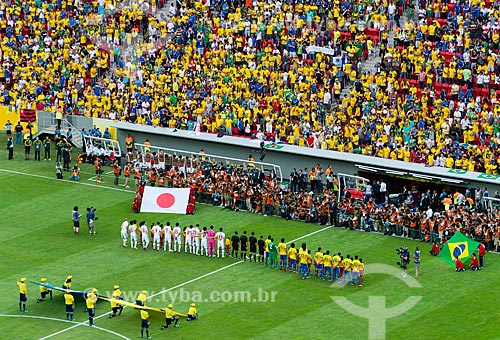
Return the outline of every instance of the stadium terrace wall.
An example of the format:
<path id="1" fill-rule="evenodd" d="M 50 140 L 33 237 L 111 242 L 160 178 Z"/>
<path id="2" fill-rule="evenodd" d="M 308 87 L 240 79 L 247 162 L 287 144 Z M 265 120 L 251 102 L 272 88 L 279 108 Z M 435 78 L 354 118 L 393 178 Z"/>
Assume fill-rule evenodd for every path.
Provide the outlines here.
<path id="1" fill-rule="evenodd" d="M 475 186 L 487 187 L 491 197 L 496 190 L 500 190 L 500 176 L 490 175 L 466 171 L 454 171 L 450 169 L 437 167 L 427 167 L 421 164 L 417 164 L 333 151 L 307 148 L 290 145 L 279 145 L 283 148 L 266 148 L 263 162 L 276 164 L 282 167 L 283 176 L 287 178 L 293 168 L 302 169 L 319 164 L 325 169 L 328 165 L 332 165 L 335 173 L 341 173 L 357 175 L 361 172 L 383 176 L 397 177 L 401 179 L 410 178 L 437 182 L 456 187 Z M 136 143 L 144 143 L 147 137 L 153 146 L 157 146 L 193 152 L 198 152 L 202 149 L 208 154 L 244 159 L 246 160 L 251 153 L 256 161 L 260 156 L 260 146 L 258 141 L 245 138 L 226 136 L 219 138 L 214 134 L 202 133 L 198 135 L 188 133 L 188 131 L 157 127 L 120 122 L 109 125 L 117 129 L 117 137 L 123 149 L 125 149 L 124 140 L 128 133 L 132 135 Z"/>

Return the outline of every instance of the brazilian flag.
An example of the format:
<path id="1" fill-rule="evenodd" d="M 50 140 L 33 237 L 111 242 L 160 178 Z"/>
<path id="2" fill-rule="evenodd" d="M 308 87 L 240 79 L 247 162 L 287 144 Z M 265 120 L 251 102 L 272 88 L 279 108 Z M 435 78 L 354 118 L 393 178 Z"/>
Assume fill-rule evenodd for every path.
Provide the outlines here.
<path id="1" fill-rule="evenodd" d="M 443 260 L 454 266 L 455 266 L 455 257 L 458 257 L 461 261 L 465 263 L 472 254 L 477 248 L 480 243 L 472 240 L 464 235 L 460 232 L 456 232 L 452 238 L 445 244 L 438 256 Z"/>
<path id="2" fill-rule="evenodd" d="M 284 89 L 283 98 L 286 99 L 293 100 L 293 99 L 295 96 L 294 92 L 292 90 L 288 89 L 286 89 L 285 91 Z"/>

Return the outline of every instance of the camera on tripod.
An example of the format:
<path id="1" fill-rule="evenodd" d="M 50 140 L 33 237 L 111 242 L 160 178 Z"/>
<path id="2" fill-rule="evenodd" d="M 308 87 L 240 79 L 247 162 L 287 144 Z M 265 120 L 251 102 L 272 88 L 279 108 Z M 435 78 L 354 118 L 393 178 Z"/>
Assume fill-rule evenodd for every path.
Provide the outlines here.
<path id="1" fill-rule="evenodd" d="M 410 255 L 407 247 L 405 246 L 406 247 L 401 247 L 396 249 L 396 252 L 399 257 L 400 257 L 401 261 L 396 262 L 397 265 L 402 268 L 406 268 L 407 266 L 410 262 Z"/>

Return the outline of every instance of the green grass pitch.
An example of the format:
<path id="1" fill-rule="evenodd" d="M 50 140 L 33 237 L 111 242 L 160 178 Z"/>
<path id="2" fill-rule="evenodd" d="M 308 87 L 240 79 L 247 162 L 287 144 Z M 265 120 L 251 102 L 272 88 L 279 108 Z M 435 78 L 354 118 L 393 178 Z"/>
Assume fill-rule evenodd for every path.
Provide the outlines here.
<path id="1" fill-rule="evenodd" d="M 22 277 L 36 281 L 45 276 L 50 284 L 61 285 L 67 275 L 73 275 L 73 288 L 83 290 L 94 286 L 102 293 L 110 292 L 117 283 L 126 296 L 133 296 L 144 289 L 155 295 L 147 304 L 163 308 L 175 299 L 175 310 L 186 313 L 191 300 L 195 299 L 202 319 L 192 322 L 180 321 L 180 327 L 160 331 L 165 316 L 151 312 L 151 334 L 153 339 L 263 339 L 267 338 L 300 339 L 368 339 L 381 332 L 380 322 L 370 325 L 367 318 L 353 315 L 333 300 L 343 297 L 362 308 L 374 307 L 374 301 L 384 299 L 386 308 L 392 308 L 396 315 L 385 320 L 385 339 L 458 339 L 463 336 L 485 339 L 500 339 L 498 279 L 500 259 L 496 254 L 486 254 L 486 268 L 478 272 L 457 273 L 446 263 L 427 254 L 430 245 L 376 234 L 319 226 L 197 204 L 195 216 L 144 214 L 133 216 L 130 211 L 134 190 L 112 190 L 112 176 L 106 176 L 106 183 L 97 185 L 88 179 L 93 176 L 90 165 L 82 165 L 82 177 L 79 183 L 55 180 L 54 162 L 22 161 L 21 147 L 17 147 L 14 161 L 7 161 L 6 149 L 2 147 L 0 154 L 0 257 L 0 338 L 5 339 L 135 339 L 140 337 L 139 311 L 126 308 L 123 316 L 110 319 L 105 315 L 110 311 L 109 303 L 101 301 L 97 303 L 95 323 L 100 329 L 87 327 L 83 300 L 77 300 L 75 317 L 76 323 L 66 323 L 62 293 L 54 292 L 54 300 L 37 304 L 38 287 L 28 283 L 28 313 L 18 312 L 18 292 L 16 281 Z M 364 287 L 351 286 L 339 287 L 317 279 L 301 280 L 298 275 L 272 270 L 253 263 L 238 263 L 232 259 L 223 259 L 122 248 L 119 227 L 125 217 L 154 222 L 177 221 L 184 225 L 197 223 L 224 227 L 226 234 L 245 230 L 288 240 L 301 239 L 313 251 L 319 246 L 332 251 L 361 256 L 366 264 L 366 271 L 374 268 L 383 273 L 366 274 Z M 396 264 L 395 247 L 420 245 L 422 252 L 421 277 L 401 279 Z M 81 236 L 77 237 L 72 233 L 71 211 L 74 204 L 83 209 L 91 205 L 97 208 L 96 236 L 87 235 L 84 222 Z M 415 306 L 400 315 L 398 306 L 411 296 L 422 297 Z M 384 317 L 387 313 L 373 308 L 370 317 Z M 236 301 L 237 294 L 250 294 L 250 301 Z M 413 275 L 413 264 L 408 270 Z"/>

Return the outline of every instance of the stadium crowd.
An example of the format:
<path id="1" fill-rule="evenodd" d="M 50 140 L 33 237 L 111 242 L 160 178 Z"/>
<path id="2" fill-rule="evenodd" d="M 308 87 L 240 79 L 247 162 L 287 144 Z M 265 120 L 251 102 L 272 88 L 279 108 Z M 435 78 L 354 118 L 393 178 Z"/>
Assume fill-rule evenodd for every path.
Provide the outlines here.
<path id="1" fill-rule="evenodd" d="M 416 14 L 411 4 L 388 1 L 366 4 L 348 1 L 330 3 L 319 1 L 310 4 L 255 1 L 237 2 L 216 1 L 208 2 L 191 1 L 161 10 L 153 6 L 147 11 L 140 9 L 137 2 L 84 0 L 53 3 L 31 1 L 15 6 L 8 2 L 0 5 L 1 25 L 0 82 L 2 86 L 1 104 L 51 111 L 58 115 L 77 114 L 183 129 L 194 129 L 260 138 L 311 147 L 363 154 L 412 162 L 497 174 L 499 128 L 497 90 L 500 80 L 498 3 L 472 1 L 469 5 L 421 1 Z M 362 71 L 360 63 L 378 47 L 382 60 L 376 73 Z M 394 46 L 389 41 L 389 30 L 394 26 Z M 347 84 L 351 93 L 341 98 L 341 91 Z M 410 19 L 404 24 L 399 20 L 403 13 Z"/>
<path id="2" fill-rule="evenodd" d="M 416 14 L 409 4 L 379 1 L 368 5 L 351 2 L 301 4 L 254 2 L 204 2 L 190 1 L 178 7 L 170 6 L 167 15 L 159 19 L 137 7 L 119 6 L 123 1 L 71 1 L 56 2 L 30 1 L 15 5 L 9 1 L 0 4 L 0 64 L 1 104 L 56 112 L 57 117 L 67 114 L 79 114 L 182 129 L 195 129 L 197 123 L 201 130 L 276 140 L 306 146 L 496 174 L 499 160 L 497 147 L 500 130 L 498 91 L 500 75 L 498 3 L 476 1 L 466 4 L 421 1 Z M 450 193 L 406 195 L 398 206 L 371 198 L 359 203 L 345 193 L 338 203 L 335 179 L 331 169 L 307 169 L 292 176 L 290 192 L 277 183 L 276 174 L 217 164 L 206 165 L 201 159 L 187 172 L 183 158 L 175 158 L 176 165 L 165 171 L 150 171 L 147 176 L 150 183 L 162 182 L 168 186 L 193 185 L 200 201 L 308 222 L 342 224 L 353 228 L 376 229 L 411 237 L 440 241 L 458 227 L 486 241 L 490 249 L 498 247 L 498 229 L 489 223 L 496 220 L 496 210 L 483 212 L 479 189 L 474 197 L 467 191 L 459 204 Z M 375 74 L 361 71 L 359 63 L 373 51 L 376 45 L 382 60 Z M 394 23 L 394 46 L 390 45 L 388 30 Z M 340 94 L 344 85 L 349 85 L 350 93 L 341 99 Z M 398 26 L 403 9 L 410 20 Z M 311 47 L 322 48 L 323 53 L 313 53 Z M 110 11 L 110 4 L 121 10 Z"/>
<path id="3" fill-rule="evenodd" d="M 298 171 L 294 170 L 289 176 L 290 182 L 286 185 L 282 184 L 274 171 L 262 170 L 252 165 L 245 167 L 240 165 L 219 163 L 210 160 L 201 155 L 190 158 L 146 151 L 146 153 L 135 152 L 128 155 L 126 167 L 131 169 L 129 176 L 135 178 L 137 194 L 134 200 L 133 210 L 138 213 L 141 202 L 144 185 L 171 187 L 191 187 L 197 201 L 237 211 L 243 210 L 268 216 L 276 215 L 289 220 L 295 220 L 358 230 L 371 231 L 429 242 L 445 243 L 456 231 L 460 231 L 470 237 L 484 243 L 488 250 L 498 251 L 500 226 L 496 223 L 500 217 L 498 208 L 487 204 L 488 192 L 486 188 L 468 188 L 463 191 L 449 192 L 405 190 L 395 198 L 391 198 L 383 181 L 376 181 L 357 187 L 348 183 L 339 183 L 332 168 L 323 169 L 318 165 Z M 125 183 L 129 182 L 130 178 L 125 178 Z M 497 191 L 495 197 L 500 198 Z"/>

